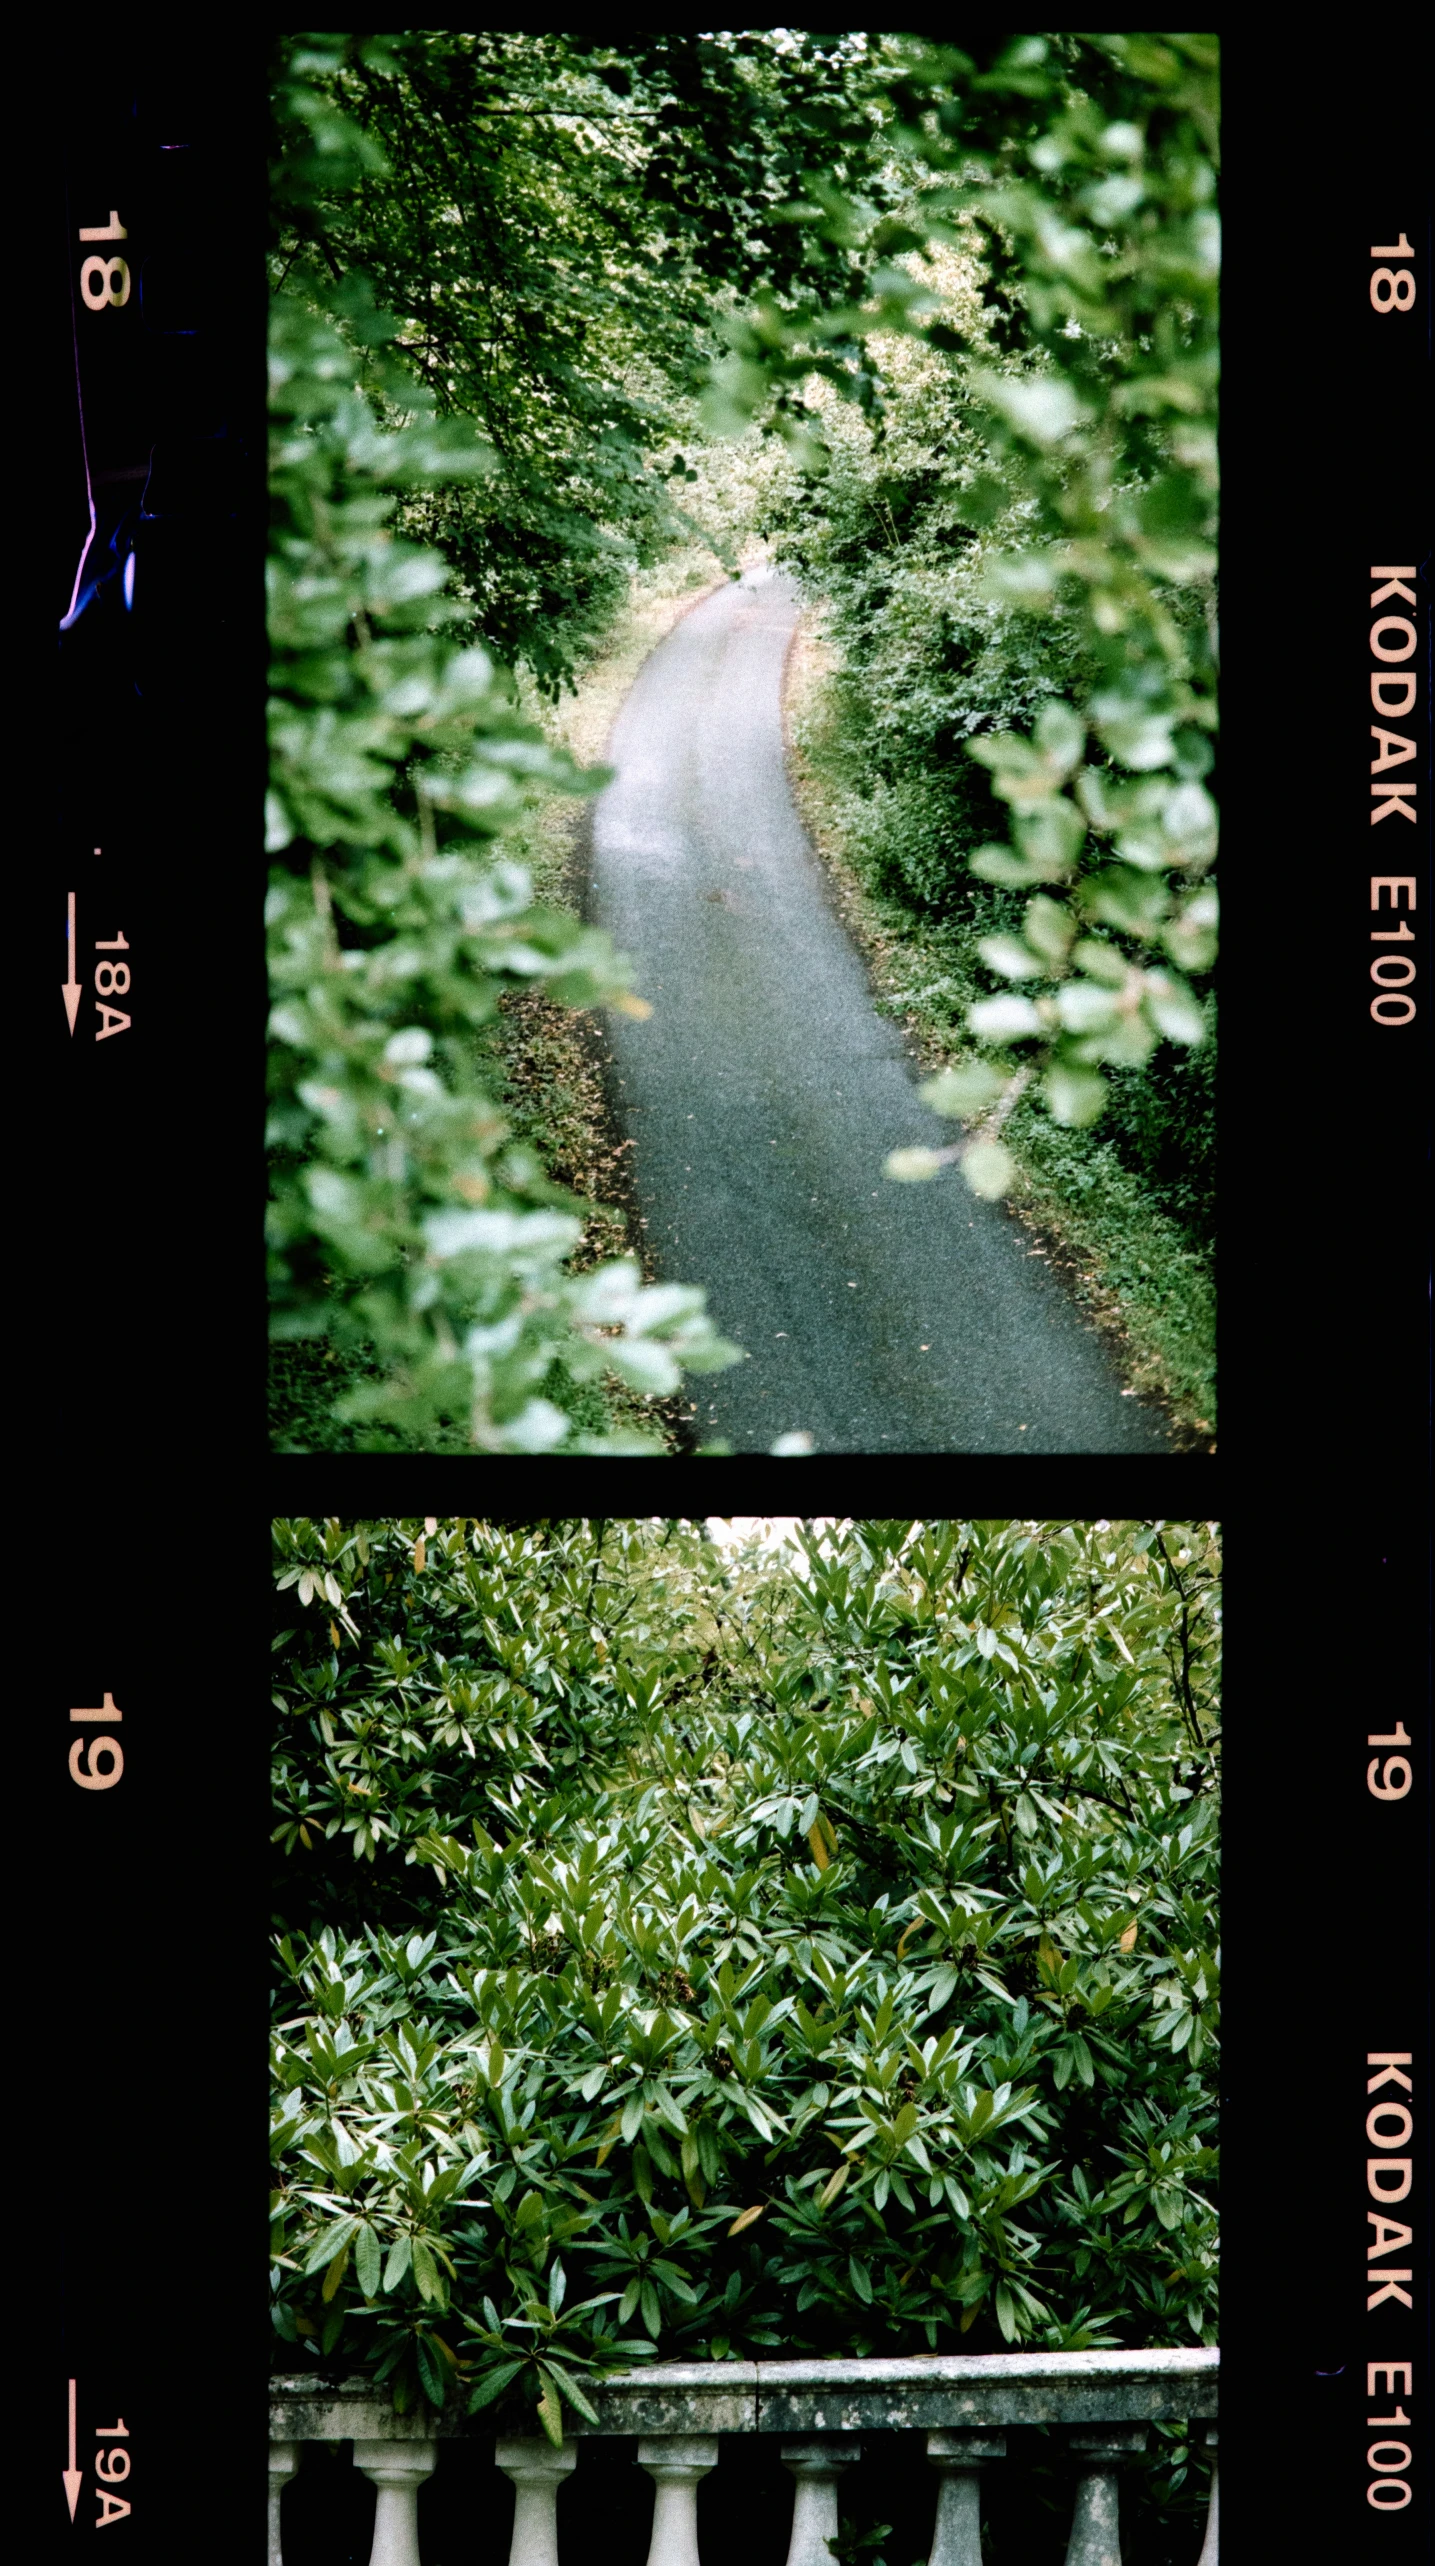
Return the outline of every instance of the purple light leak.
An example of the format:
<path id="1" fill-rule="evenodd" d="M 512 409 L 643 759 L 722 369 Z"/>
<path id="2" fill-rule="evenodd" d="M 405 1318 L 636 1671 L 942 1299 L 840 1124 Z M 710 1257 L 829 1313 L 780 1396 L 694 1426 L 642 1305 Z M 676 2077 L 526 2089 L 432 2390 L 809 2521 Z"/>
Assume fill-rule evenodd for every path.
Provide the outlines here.
<path id="1" fill-rule="evenodd" d="M 73 275 L 71 281 L 72 328 L 77 401 L 89 516 L 89 528 L 77 567 L 69 608 L 60 625 L 61 632 L 68 630 L 76 619 L 81 582 L 89 551 L 95 535 L 97 520 L 89 467 L 74 297 Z"/>
<path id="2" fill-rule="evenodd" d="M 77 601 L 88 553 L 96 532 L 96 514 L 89 474 L 88 457 L 84 430 L 83 403 L 78 384 L 78 354 L 76 349 L 77 393 L 79 399 L 82 453 L 85 469 L 89 515 L 89 528 L 76 570 L 69 608 L 61 621 L 60 628 L 62 632 L 70 629 L 77 616 Z"/>

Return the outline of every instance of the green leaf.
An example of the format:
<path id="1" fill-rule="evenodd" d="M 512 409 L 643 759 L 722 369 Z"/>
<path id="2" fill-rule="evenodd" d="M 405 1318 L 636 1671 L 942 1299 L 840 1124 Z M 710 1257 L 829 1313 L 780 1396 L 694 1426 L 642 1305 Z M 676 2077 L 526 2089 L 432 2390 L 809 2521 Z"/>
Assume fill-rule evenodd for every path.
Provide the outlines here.
<path id="1" fill-rule="evenodd" d="M 966 1150 L 960 1162 L 962 1174 L 969 1188 L 982 1199 L 995 1200 L 1008 1192 L 1015 1180 L 1016 1172 L 1015 1162 L 1002 1144 L 989 1140 L 977 1140 Z"/>
<path id="2" fill-rule="evenodd" d="M 1091 706 L 1101 744 L 1128 769 L 1144 773 L 1168 765 L 1174 756 L 1173 728 L 1175 712 L 1147 710 L 1140 702 L 1127 699 L 1118 689 L 1095 695 Z"/>
<path id="3" fill-rule="evenodd" d="M 1153 1021 L 1168 1038 L 1186 1045 L 1197 1045 L 1203 1040 L 1206 1028 L 1203 1012 L 1189 989 L 1181 982 L 1165 974 L 1150 973 L 1144 1002 L 1146 1011 Z"/>
<path id="4" fill-rule="evenodd" d="M 969 1119 L 984 1111 L 1002 1092 L 1005 1082 L 1001 1073 L 990 1064 L 974 1056 L 942 1071 L 919 1087 L 919 1095 L 932 1110 L 944 1115 Z"/>
<path id="5" fill-rule="evenodd" d="M 1045 866 L 1033 856 L 1017 853 L 1010 847 L 989 843 L 978 848 L 969 861 L 969 870 L 979 878 L 1006 887 L 1029 887 L 1042 880 L 1059 880 L 1066 869 L 1064 865 Z"/>
<path id="6" fill-rule="evenodd" d="M 421 2384 L 427 2398 L 435 2407 L 442 2408 L 445 2401 L 447 2381 L 441 2360 L 428 2338 L 421 2334 L 415 2340 L 415 2356 Z"/>
<path id="7" fill-rule="evenodd" d="M 1083 1033 L 1102 1031 L 1116 1024 L 1119 1012 L 1115 992 L 1093 981 L 1071 980 L 1062 984 L 1056 994 L 1056 1006 L 1063 1026 L 1068 1032 Z"/>
<path id="8" fill-rule="evenodd" d="M 1042 1021 L 1035 1005 L 1030 999 L 1012 994 L 979 1001 L 968 1010 L 967 1021 L 970 1030 L 982 1040 L 1001 1041 L 1024 1038 L 1042 1031 Z"/>
<path id="9" fill-rule="evenodd" d="M 1044 967 L 1042 956 L 1032 952 L 1017 938 L 1003 934 L 986 936 L 978 940 L 978 952 L 988 967 L 1009 978 L 1037 976 L 1043 973 Z"/>
<path id="10" fill-rule="evenodd" d="M 1044 796 L 1025 808 L 1019 804 L 1014 812 L 1014 824 L 1021 852 L 1040 879 L 1061 880 L 1071 869 L 1079 855 L 1087 824 L 1074 803 L 1062 796 Z"/>
<path id="11" fill-rule="evenodd" d="M 555 2448 L 561 2449 L 563 2441 L 562 2404 L 560 2390 L 545 2365 L 539 2364 L 537 2373 L 543 2384 L 537 2402 L 537 2413 L 545 2435 Z"/>
<path id="12" fill-rule="evenodd" d="M 585 2420 L 595 2427 L 599 2426 L 600 2418 L 585 2390 L 568 2366 L 555 2360 L 550 2360 L 541 2365 L 559 2387 L 563 2396 Z"/>
<path id="13" fill-rule="evenodd" d="M 498 2398 L 526 2366 L 522 2359 L 512 2359 L 497 2364 L 481 2373 L 470 2392 L 467 2402 L 467 2410 L 471 2415 Z"/>
<path id="14" fill-rule="evenodd" d="M 918 1145 L 890 1152 L 883 1164 L 883 1172 L 888 1178 L 898 1182 L 911 1183 L 924 1181 L 940 1173 L 944 1163 L 942 1153 Z"/>
<path id="15" fill-rule="evenodd" d="M 1057 445 L 1091 414 L 1072 384 L 1057 375 L 1025 380 L 979 371 L 973 377 L 973 390 L 1003 417 L 1019 437 L 1043 449 Z"/>
<path id="16" fill-rule="evenodd" d="M 1044 895 L 1039 895 L 1027 905 L 1024 924 L 1025 939 L 1028 946 L 1056 970 L 1064 963 L 1075 933 L 1075 922 L 1067 908 Z"/>
<path id="17" fill-rule="evenodd" d="M 1061 774 L 1069 772 L 1082 756 L 1086 737 L 1085 724 L 1073 707 L 1056 699 L 1050 699 L 1040 708 L 1035 725 L 1035 741 L 1045 760 Z"/>
<path id="18" fill-rule="evenodd" d="M 1088 1127 L 1100 1117 L 1107 1098 L 1107 1084 L 1096 1071 L 1072 1067 L 1057 1061 L 1046 1075 L 1043 1087 L 1053 1118 L 1059 1123 L 1073 1127 Z"/>
<path id="19" fill-rule="evenodd" d="M 1215 961 L 1218 945 L 1218 896 L 1213 886 L 1206 886 L 1188 901 L 1174 920 L 1163 929 L 1160 941 L 1172 959 L 1184 970 L 1205 970 Z"/>
<path id="20" fill-rule="evenodd" d="M 311 2275 L 333 2264 L 340 2255 L 344 2254 L 358 2231 L 359 2221 L 347 2216 L 323 2231 L 310 2250 L 304 2269 L 306 2275 Z"/>
<path id="21" fill-rule="evenodd" d="M 1122 989 L 1129 978 L 1129 966 L 1120 952 L 1105 940 L 1087 937 L 1080 940 L 1074 947 L 1072 960 L 1096 982 L 1109 989 Z"/>

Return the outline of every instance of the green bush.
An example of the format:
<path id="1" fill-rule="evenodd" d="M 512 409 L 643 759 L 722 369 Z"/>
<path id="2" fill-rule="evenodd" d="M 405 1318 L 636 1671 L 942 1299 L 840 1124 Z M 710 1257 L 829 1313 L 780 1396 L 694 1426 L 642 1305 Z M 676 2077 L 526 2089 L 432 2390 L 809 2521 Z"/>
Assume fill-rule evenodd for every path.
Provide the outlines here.
<path id="1" fill-rule="evenodd" d="M 968 755 L 990 776 L 985 844 L 959 828 L 943 875 L 921 864 L 919 898 L 954 883 L 958 869 L 1028 895 L 1021 931 L 981 937 L 982 962 L 1011 988 L 970 1005 L 967 1029 L 988 1052 L 924 1091 L 935 1109 L 964 1118 L 1021 1094 L 1032 1079 L 1056 1122 L 1081 1129 L 1100 1119 L 1113 1073 L 1143 1069 L 1162 1042 L 1199 1045 L 1210 1014 L 1188 975 L 1206 975 L 1216 956 L 1216 807 L 1206 786 L 1216 725 L 1216 608 L 1219 45 L 1213 34 L 974 34 L 971 53 L 910 38 L 894 44 L 881 141 L 909 184 L 889 213 L 815 176 L 790 218 L 862 253 L 863 282 L 842 301 L 766 295 L 730 326 L 731 352 L 713 369 L 708 415 L 721 428 L 767 413 L 833 480 L 800 508 L 796 548 L 835 601 L 862 738 L 873 771 L 891 783 L 894 757 L 922 772 Z M 1015 1165 L 992 1139 L 951 1148 L 980 1192 L 1005 1191 Z M 942 1153 L 895 1152 L 887 1173 L 911 1180 L 936 1174 Z M 861 434 L 838 424 L 838 394 L 852 402 Z M 910 664 L 906 687 L 894 685 L 893 656 Z M 902 341 L 929 360 L 914 377 Z"/>
<path id="2" fill-rule="evenodd" d="M 1095 681 L 1091 662 L 1070 622 L 1042 622 L 990 596 L 991 570 L 1020 524 L 1013 513 L 979 536 L 953 524 L 973 471 L 969 395 L 955 362 L 904 351 L 892 409 L 879 434 L 854 412 L 829 416 L 830 467 L 820 479 L 781 482 L 763 520 L 776 548 L 821 603 L 837 662 L 818 753 L 841 785 L 842 843 L 871 888 L 929 928 L 939 924 L 949 936 L 961 983 L 953 1030 L 982 997 L 991 937 L 1019 947 L 1025 911 L 1022 891 L 982 879 L 971 869 L 972 852 L 1006 825 L 987 772 L 968 755 L 974 738 L 1030 727 L 1043 703 Z M 1214 997 L 1202 997 L 1203 1039 L 1197 1044 L 1160 1046 L 1143 1065 L 1108 1064 L 1101 1137 L 1202 1250 L 1214 1236 L 1216 1034 Z M 893 454 L 902 462 L 908 505 L 892 506 Z"/>
<path id="3" fill-rule="evenodd" d="M 638 2359 L 1214 2340 L 1217 1781 L 1215 1543 L 1207 1525 L 878 1522 L 806 1532 L 800 1571 L 751 1546 L 728 1561 L 687 1522 L 559 1522 L 509 1529 L 469 1523 L 278 1524 L 274 2294 L 277 2357 L 392 2380 L 399 2403 L 452 2398 L 561 2429 L 561 2399 L 585 2408 L 584 2373 Z"/>
<path id="4" fill-rule="evenodd" d="M 604 774 L 580 771 L 519 714 L 513 684 L 494 663 L 442 557 L 403 531 L 405 508 L 491 480 L 496 456 L 467 420 L 442 414 L 431 386 L 393 351 L 402 324 L 377 309 L 368 279 L 354 271 L 337 284 L 303 264 L 294 250 L 272 302 L 270 337 L 269 739 L 270 1208 L 267 1225 L 272 1337 L 341 1358 L 334 1419 L 363 1448 L 450 1442 L 494 1452 L 662 1452 L 659 1438 L 611 1426 L 599 1385 L 613 1375 L 643 1396 L 676 1390 L 684 1372 L 737 1360 L 706 1319 L 701 1290 L 674 1284 L 645 1289 L 633 1257 L 573 1272 L 586 1207 L 548 1179 L 536 1150 L 516 1140 L 485 1079 L 476 1041 L 505 991 L 543 986 L 563 1004 L 645 1010 L 607 938 L 533 899 L 530 875 L 502 847 L 537 791 L 592 792 Z M 316 201 L 375 160 L 369 139 L 302 82 L 286 92 L 290 149 L 275 192 L 305 234 Z M 319 1360 L 289 1364 L 289 1423 L 301 1424 L 326 1385 Z"/>
<path id="5" fill-rule="evenodd" d="M 872 802 L 870 833 L 875 866 L 918 910 L 989 924 L 996 894 L 969 870 L 974 848 L 1006 824 L 989 777 L 968 752 L 974 737 L 1029 726 L 1044 702 L 1091 684 L 1092 663 L 1069 619 L 1041 622 L 991 591 L 992 567 L 1024 530 L 1024 511 L 1010 504 L 982 531 L 965 521 L 988 459 L 966 368 L 941 352 L 895 341 L 886 342 L 886 405 L 875 419 L 826 397 L 821 412 L 829 460 L 821 475 L 779 482 L 762 520 L 776 551 L 824 607 L 824 622 L 839 659 L 835 690 L 848 781 Z M 962 266 L 950 258 L 933 269 L 974 330 L 981 327 L 975 255 Z M 1001 906 L 1019 924 L 1021 907 L 1008 891 Z"/>

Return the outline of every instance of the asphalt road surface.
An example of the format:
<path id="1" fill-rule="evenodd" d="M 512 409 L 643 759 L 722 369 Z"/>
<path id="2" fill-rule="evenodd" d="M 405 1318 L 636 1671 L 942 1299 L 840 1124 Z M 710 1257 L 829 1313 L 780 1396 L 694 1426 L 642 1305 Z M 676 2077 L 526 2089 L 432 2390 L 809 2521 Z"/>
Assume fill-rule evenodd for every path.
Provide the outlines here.
<path id="1" fill-rule="evenodd" d="M 781 1433 L 808 1430 L 820 1452 L 1108 1452 L 1170 1449 L 1160 1417 L 1122 1390 L 1105 1348 L 1004 1208 L 975 1199 L 954 1168 L 926 1185 L 899 1185 L 881 1174 L 891 1148 L 949 1142 L 954 1131 L 919 1103 L 898 1031 L 874 1011 L 862 962 L 833 908 L 789 793 L 783 754 L 780 681 L 799 601 L 782 577 L 761 569 L 719 589 L 684 616 L 649 658 L 620 711 L 606 754 L 618 772 L 595 806 L 592 912 L 636 963 L 636 986 L 654 1009 L 648 1021 L 610 1017 L 619 1108 L 632 1141 L 636 1188 L 662 1278 L 703 1284 L 716 1324 L 749 1353 L 743 1365 L 693 1380 L 704 1438 L 726 1437 L 737 1452 L 766 1452 Z"/>

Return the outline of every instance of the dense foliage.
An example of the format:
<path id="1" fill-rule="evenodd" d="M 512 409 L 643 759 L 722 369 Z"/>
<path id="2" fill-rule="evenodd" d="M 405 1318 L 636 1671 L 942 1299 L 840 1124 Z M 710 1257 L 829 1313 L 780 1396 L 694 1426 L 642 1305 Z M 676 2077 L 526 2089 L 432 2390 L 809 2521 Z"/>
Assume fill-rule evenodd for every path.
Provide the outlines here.
<path id="1" fill-rule="evenodd" d="M 294 1362 L 326 1346 L 366 1370 L 335 1411 L 362 1445 L 460 1443 L 491 1451 L 661 1450 L 602 1416 L 605 1377 L 648 1397 L 737 1354 L 714 1336 L 696 1288 L 643 1291 L 634 1260 L 573 1272 L 585 1206 L 553 1186 L 492 1101 L 473 1042 L 505 989 L 543 985 L 568 1005 L 643 1008 L 606 941 L 535 901 L 503 843 L 535 794 L 594 787 L 519 714 L 504 662 L 550 693 L 583 663 L 633 568 L 690 536 L 708 484 L 693 396 L 706 376 L 709 425 L 762 417 L 819 476 L 763 475 L 768 525 L 834 613 L 853 788 L 881 863 L 915 903 L 956 915 L 975 964 L 1033 989 L 973 999 L 962 963 L 959 1008 L 982 1047 L 927 1086 L 934 1104 L 980 1126 L 949 1152 L 897 1151 L 888 1172 L 912 1179 L 955 1155 L 979 1191 L 1003 1191 L 1012 1172 L 999 1132 L 1027 1089 L 1076 1128 L 1108 1110 L 1127 1158 L 1198 1235 L 1208 1231 L 1213 805 L 1205 782 L 1214 723 L 1215 41 L 1201 36 L 1004 37 L 973 57 L 899 37 L 776 30 L 618 38 L 482 30 L 284 37 L 274 56 L 271 947 L 274 1331 Z M 1014 843 L 992 843 L 993 797 L 1011 814 Z"/>
<path id="2" fill-rule="evenodd" d="M 939 1110 L 988 1121 L 982 1138 L 946 1153 L 900 1151 L 888 1173 L 917 1179 L 955 1155 L 979 1191 L 1004 1191 L 1012 1169 L 995 1131 L 1040 1067 L 1043 1098 L 1058 1123 L 1090 1125 L 1108 1103 L 1109 1077 L 1145 1067 L 1162 1038 L 1195 1047 L 1209 1029 L 1198 980 L 1215 958 L 1215 807 L 1206 785 L 1215 720 L 1214 542 L 1219 224 L 1214 210 L 1218 47 L 1208 35 L 1003 36 L 983 55 L 913 44 L 889 77 L 886 143 L 908 167 L 907 199 L 888 215 L 825 187 L 799 212 L 826 236 L 861 246 L 872 269 L 864 306 L 768 297 L 734 327 L 709 408 L 719 424 L 760 414 L 773 395 L 789 410 L 812 381 L 856 398 L 871 427 L 838 439 L 838 468 L 798 509 L 790 547 L 832 605 L 849 672 L 848 697 L 886 859 L 918 901 L 963 909 L 988 967 L 1020 988 L 973 1003 L 966 1022 L 984 1048 L 925 1090 Z M 923 340 L 931 358 L 917 384 L 886 354 L 897 331 Z M 1019 913 L 973 895 L 970 878 L 1029 895 Z M 1173 1128 L 1203 1102 L 1187 1079 L 1163 1120 Z M 1138 1156 L 1152 1106 L 1144 1099 L 1123 1117 Z M 1033 1045 L 1034 1064 L 1018 1068 L 1010 1044 Z M 1009 818 L 1013 842 L 989 842 Z"/>
<path id="3" fill-rule="evenodd" d="M 1214 2340 L 1217 1704 L 1217 1552 L 1209 1525 L 871 1522 L 805 1528 L 800 1558 L 755 1543 L 721 1549 L 688 1521 L 559 1521 L 513 1528 L 463 1521 L 276 1524 L 274 2301 L 278 2359 L 391 2379 L 400 2403 L 452 2398 L 560 2433 L 563 2398 L 583 2409 L 585 2372 L 634 2358 Z"/>
<path id="4" fill-rule="evenodd" d="M 816 166 L 842 184 L 864 183 L 878 104 L 869 38 L 780 31 L 627 34 L 615 43 L 555 31 L 425 31 L 357 40 L 316 34 L 281 49 L 272 90 L 281 169 L 298 170 L 276 200 L 275 272 L 366 277 L 398 323 L 404 358 L 443 413 L 471 420 L 492 449 L 489 478 L 411 488 L 407 529 L 439 545 L 499 659 L 528 666 L 551 692 L 608 623 L 632 569 L 683 537 L 687 461 L 672 452 L 678 402 L 701 381 L 705 357 L 716 352 L 713 303 L 769 280 L 782 293 L 842 290 L 852 261 L 845 247 L 774 218 Z"/>
<path id="5" fill-rule="evenodd" d="M 1025 902 L 1018 890 L 976 877 L 970 858 L 994 825 L 989 775 L 968 753 L 975 741 L 1029 727 L 1053 693 L 1078 694 L 1097 678 L 1072 617 L 1038 618 L 993 587 L 993 573 L 1028 526 L 1022 501 L 1013 500 L 982 530 L 967 523 L 968 492 L 987 465 L 987 448 L 960 363 L 949 354 L 890 337 L 883 348 L 886 407 L 878 422 L 828 399 L 822 425 L 830 460 L 823 477 L 778 481 L 762 514 L 778 555 L 798 569 L 806 594 L 822 603 L 824 640 L 837 665 L 800 736 L 803 756 L 819 760 L 842 850 L 910 946 L 923 1010 L 947 1041 L 963 1044 L 971 1009 L 987 995 L 990 938 L 1003 953 L 1021 933 Z M 1205 1037 L 1198 1045 L 1162 1045 L 1144 1065 L 1104 1066 L 1107 1091 L 1100 1133 L 1196 1245 L 1207 1249 L 1214 1231 L 1214 998 L 1202 994 Z M 925 270 L 975 336 L 988 327 L 980 261 L 937 253 Z M 1032 1147 L 1039 1131 L 1024 1100 L 1015 1125 Z"/>
<path id="6" fill-rule="evenodd" d="M 682 1373 L 735 1359 L 707 1322 L 699 1290 L 643 1287 L 635 1260 L 613 1260 L 579 1276 L 567 1264 L 582 1232 L 581 1206 L 548 1181 L 535 1151 L 515 1144 L 477 1069 L 473 1039 L 506 988 L 542 983 L 568 1004 L 641 1007 L 606 939 L 533 902 L 524 869 L 494 858 L 493 841 L 538 787 L 583 791 L 593 785 L 522 719 L 438 553 L 395 528 L 404 503 L 485 484 L 495 457 L 466 420 L 439 415 L 431 390 L 393 351 L 399 324 L 375 309 L 370 281 L 353 271 L 334 286 L 288 257 L 271 327 L 270 794 L 271 1153 L 270 1279 L 273 1335 L 373 1350 L 373 1373 L 341 1403 L 368 1444 L 429 1440 L 446 1425 L 485 1450 L 653 1451 L 662 1445 L 640 1434 L 577 1428 L 574 1387 L 612 1373 L 645 1394 L 672 1391 Z M 308 91 L 290 90 L 290 120 L 301 136 L 275 187 L 305 210 L 374 159 L 374 146 Z"/>

